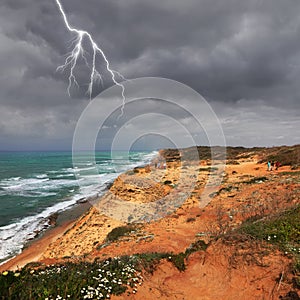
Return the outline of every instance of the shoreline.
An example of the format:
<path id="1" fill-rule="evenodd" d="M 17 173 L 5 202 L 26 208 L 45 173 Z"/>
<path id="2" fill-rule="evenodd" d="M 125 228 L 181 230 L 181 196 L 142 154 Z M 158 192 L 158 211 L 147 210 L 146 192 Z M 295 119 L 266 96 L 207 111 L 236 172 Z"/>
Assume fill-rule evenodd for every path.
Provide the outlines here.
<path id="1" fill-rule="evenodd" d="M 22 250 L 22 252 L 13 257 L 10 258 L 5 262 L 0 265 L 0 272 L 9 270 L 14 271 L 19 269 L 23 267 L 29 263 L 38 261 L 41 257 L 50 244 L 60 237 L 69 229 L 75 224 L 79 217 L 89 210 L 92 205 L 88 201 L 83 203 L 78 203 L 69 209 L 66 210 L 59 213 L 58 214 L 55 225 L 48 228 L 44 231 L 37 237 L 26 244 Z"/>
<path id="2" fill-rule="evenodd" d="M 30 262 L 36 262 L 39 260 L 50 244 L 60 237 L 77 222 L 77 220 L 93 206 L 90 202 L 103 196 L 114 182 L 116 178 L 105 183 L 106 188 L 101 194 L 95 197 L 88 197 L 80 199 L 72 206 L 63 211 L 54 213 L 48 217 L 50 224 L 53 222 L 49 227 L 39 233 L 38 236 L 27 242 L 20 253 L 8 259 L 0 264 L 0 272 L 11 270 L 16 270 L 20 269 Z M 136 166 L 129 169 L 131 170 L 150 164 L 159 153 L 157 152 L 153 156 L 150 161 L 142 162 Z M 122 174 L 126 172 L 125 170 Z"/>

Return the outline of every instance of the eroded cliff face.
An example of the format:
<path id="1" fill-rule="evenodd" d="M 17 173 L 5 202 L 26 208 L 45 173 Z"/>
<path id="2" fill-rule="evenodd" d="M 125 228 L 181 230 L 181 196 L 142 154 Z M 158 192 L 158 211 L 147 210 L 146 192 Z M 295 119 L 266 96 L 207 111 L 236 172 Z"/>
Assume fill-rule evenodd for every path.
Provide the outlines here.
<path id="1" fill-rule="evenodd" d="M 118 197 L 124 201 L 128 201 L 144 203 L 152 202 L 160 199 L 166 196 L 170 192 L 171 188 L 169 185 L 165 184 L 160 180 L 159 176 L 153 177 L 155 176 L 150 176 L 150 173 L 136 173 L 128 175 L 129 171 L 127 173 L 119 176 L 115 181 L 110 190 L 110 191 L 114 196 Z"/>

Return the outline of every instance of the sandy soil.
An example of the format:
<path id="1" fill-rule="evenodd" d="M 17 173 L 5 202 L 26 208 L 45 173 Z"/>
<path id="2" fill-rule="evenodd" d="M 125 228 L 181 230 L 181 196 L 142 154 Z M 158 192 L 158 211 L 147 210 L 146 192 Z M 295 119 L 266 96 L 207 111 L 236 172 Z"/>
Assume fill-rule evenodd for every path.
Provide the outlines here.
<path id="1" fill-rule="evenodd" d="M 277 280 L 280 273 L 284 270 L 283 266 L 287 263 L 287 259 L 282 258 L 280 254 L 276 253 L 266 258 L 264 263 L 268 264 L 272 264 L 272 269 L 248 264 L 240 259 L 239 264 L 239 269 L 229 265 L 227 257 L 234 251 L 234 247 L 227 247 L 216 243 L 214 246 L 209 248 L 207 252 L 198 252 L 190 256 L 187 262 L 187 269 L 183 272 L 179 272 L 170 262 L 166 261 L 162 262 L 152 276 L 146 275 L 146 280 L 138 289 L 138 293 L 129 295 L 123 295 L 116 297 L 112 297 L 112 299 L 132 299 L 136 300 L 141 299 L 149 300 L 154 299 L 182 299 L 186 300 L 193 299 L 201 300 L 230 299 L 230 300 L 237 299 L 241 300 L 276 299 L 287 291 L 285 287 L 280 286 Z"/>

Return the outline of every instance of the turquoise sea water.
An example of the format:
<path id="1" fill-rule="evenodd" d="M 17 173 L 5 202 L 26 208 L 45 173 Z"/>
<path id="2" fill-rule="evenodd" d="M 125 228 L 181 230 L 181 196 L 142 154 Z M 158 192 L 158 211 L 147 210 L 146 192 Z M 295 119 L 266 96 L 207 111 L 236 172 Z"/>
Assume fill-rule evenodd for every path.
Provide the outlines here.
<path id="1" fill-rule="evenodd" d="M 0 152 L 0 263 L 20 252 L 26 242 L 35 236 L 38 231 L 45 229 L 48 225 L 50 215 L 74 206 L 79 199 L 98 196 L 104 192 L 107 184 L 117 177 L 120 173 L 139 165 L 149 162 L 156 154 L 155 152 L 116 152 L 112 154 L 108 152 L 97 152 L 95 156 L 96 166 L 92 161 L 83 159 L 79 167 L 73 167 L 71 152 Z M 98 174 L 93 176 L 89 175 L 89 169 L 96 169 Z M 75 173 L 80 171 L 80 189 Z"/>

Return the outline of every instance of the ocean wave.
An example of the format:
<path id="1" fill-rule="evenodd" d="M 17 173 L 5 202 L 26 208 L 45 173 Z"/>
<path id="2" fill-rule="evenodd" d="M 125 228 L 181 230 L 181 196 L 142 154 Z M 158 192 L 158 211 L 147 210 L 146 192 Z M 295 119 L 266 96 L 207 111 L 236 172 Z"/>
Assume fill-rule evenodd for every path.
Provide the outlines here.
<path id="1" fill-rule="evenodd" d="M 75 170 L 75 169 L 70 167 L 68 168 L 62 168 L 58 170 L 50 170 L 46 173 L 51 174 L 59 174 L 70 173 L 74 174 Z"/>
<path id="2" fill-rule="evenodd" d="M 12 178 L 8 178 L 7 181 L 17 181 L 21 179 L 21 177 L 10 177 Z"/>
<path id="3" fill-rule="evenodd" d="M 35 178 L 43 179 L 48 178 L 48 175 L 46 174 L 39 174 L 35 176 L 37 177 Z"/>
<path id="4" fill-rule="evenodd" d="M 61 174 L 54 177 L 52 178 L 59 178 L 70 177 L 74 177 L 74 173 L 68 173 L 70 174 L 67 173 L 65 174 Z"/>
<path id="5" fill-rule="evenodd" d="M 48 227 L 49 227 L 49 218 L 52 214 L 63 211 L 71 207 L 76 204 L 80 197 L 75 197 L 70 200 L 61 202 L 49 207 L 42 212 L 36 215 L 32 216 L 26 217 L 12 224 L 0 227 L 0 261 L 6 260 L 8 258 L 20 253 L 26 243 L 27 242 L 32 239 L 40 232 Z"/>
<path id="6" fill-rule="evenodd" d="M 96 169 L 96 166 L 92 166 L 94 167 L 87 167 L 81 168 L 75 167 L 75 172 L 85 171 L 94 170 Z"/>
<path id="7" fill-rule="evenodd" d="M 49 196 L 53 197 L 57 195 L 57 193 L 55 192 L 51 192 L 33 191 L 21 191 L 17 193 L 18 196 L 20 196 L 28 198 L 34 198 L 51 197 Z M 2 194 L 0 193 L 1 197 L 2 196 L 6 194 L 12 195 L 12 193 L 8 193 Z M 15 192 L 14 195 L 16 195 L 17 194 Z"/>
<path id="8" fill-rule="evenodd" d="M 19 180 L 9 180 L 11 179 L 6 180 L 2 180 L 0 183 L 0 187 L 5 190 L 17 190 L 39 184 L 41 184 L 41 183 L 49 180 L 48 178 L 42 179 L 33 178 L 23 179 L 20 178 Z"/>
<path id="9" fill-rule="evenodd" d="M 55 191 L 63 187 L 72 186 L 76 185 L 76 179 L 52 179 L 46 178 L 42 179 L 32 178 L 27 179 L 20 179 L 19 181 L 15 181 L 1 180 L 0 185 L 1 189 L 6 191 L 9 194 L 21 195 L 27 192 L 40 192 L 51 191 Z"/>

